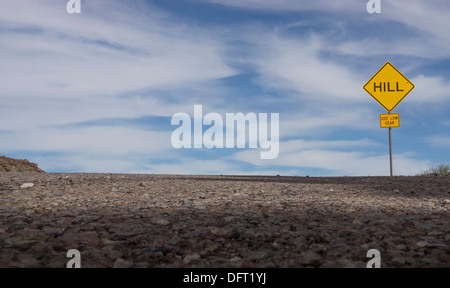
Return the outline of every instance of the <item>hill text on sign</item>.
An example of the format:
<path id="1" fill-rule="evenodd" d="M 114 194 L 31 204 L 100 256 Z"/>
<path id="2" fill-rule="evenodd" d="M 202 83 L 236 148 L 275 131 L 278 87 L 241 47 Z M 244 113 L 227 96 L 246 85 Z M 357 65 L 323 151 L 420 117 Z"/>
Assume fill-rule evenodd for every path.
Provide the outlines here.
<path id="1" fill-rule="evenodd" d="M 387 62 L 364 86 L 363 88 L 389 112 L 390 112 L 416 87 L 405 76 L 394 67 L 391 63 Z"/>
<path id="2" fill-rule="evenodd" d="M 385 128 L 400 127 L 400 121 L 399 114 L 397 113 L 395 114 L 381 114 L 380 117 L 380 126 L 381 128 Z"/>

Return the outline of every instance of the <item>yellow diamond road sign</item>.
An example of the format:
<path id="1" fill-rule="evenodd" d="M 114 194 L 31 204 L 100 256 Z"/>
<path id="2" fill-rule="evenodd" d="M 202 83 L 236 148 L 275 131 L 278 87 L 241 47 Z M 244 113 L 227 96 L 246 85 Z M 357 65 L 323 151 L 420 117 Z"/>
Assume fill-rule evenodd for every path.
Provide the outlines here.
<path id="1" fill-rule="evenodd" d="M 394 67 L 391 63 L 387 62 L 364 86 L 363 88 L 390 113 L 415 87 L 405 76 Z"/>

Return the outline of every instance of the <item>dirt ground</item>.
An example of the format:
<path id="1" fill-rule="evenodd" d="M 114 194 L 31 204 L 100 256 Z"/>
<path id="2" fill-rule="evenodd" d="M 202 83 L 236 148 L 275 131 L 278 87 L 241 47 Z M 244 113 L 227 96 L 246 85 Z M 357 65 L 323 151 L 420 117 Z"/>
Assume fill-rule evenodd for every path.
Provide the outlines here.
<path id="1" fill-rule="evenodd" d="M 368 249 L 379 249 L 381 256 L 381 267 L 450 267 L 450 176 L 380 177 L 348 177 L 326 178 L 300 177 L 200 176 L 21 173 L 0 173 L 0 267 L 66 267 L 68 250 L 77 249 L 81 252 L 81 267 L 238 267 L 247 268 L 270 267 L 366 267 Z"/>

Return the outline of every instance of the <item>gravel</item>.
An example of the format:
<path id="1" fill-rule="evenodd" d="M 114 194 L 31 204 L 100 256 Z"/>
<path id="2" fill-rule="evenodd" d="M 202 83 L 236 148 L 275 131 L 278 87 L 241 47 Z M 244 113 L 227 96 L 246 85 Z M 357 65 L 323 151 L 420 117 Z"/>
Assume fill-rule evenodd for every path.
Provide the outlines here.
<path id="1" fill-rule="evenodd" d="M 142 267 L 212 267 L 249 268 L 272 267 L 365 267 L 369 260 L 366 256 L 368 249 L 378 249 L 381 254 L 381 267 L 450 267 L 450 176 L 378 177 L 318 177 L 198 176 L 95 174 L 1 173 L 0 175 L 0 267 L 39 267 L 64 268 L 70 259 L 66 257 L 67 250 L 76 249 L 81 252 L 81 267 L 115 267 L 119 268 Z"/>

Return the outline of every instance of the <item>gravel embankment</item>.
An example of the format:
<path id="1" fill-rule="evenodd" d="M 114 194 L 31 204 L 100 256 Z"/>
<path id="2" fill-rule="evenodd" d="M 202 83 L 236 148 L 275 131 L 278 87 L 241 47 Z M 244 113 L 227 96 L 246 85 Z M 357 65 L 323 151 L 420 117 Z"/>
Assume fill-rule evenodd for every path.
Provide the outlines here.
<path id="1" fill-rule="evenodd" d="M 7 173 L 0 173 L 0 267 L 64 267 L 69 260 L 65 255 L 69 249 L 78 249 L 81 253 L 81 267 L 347 267 L 364 267 L 369 260 L 366 256 L 368 249 L 379 249 L 382 267 L 450 267 L 450 176 L 309 178 L 303 177 L 174 176 L 154 175 Z M 34 183 L 33 187 L 21 189 L 23 183 Z"/>

